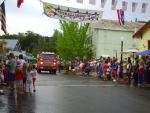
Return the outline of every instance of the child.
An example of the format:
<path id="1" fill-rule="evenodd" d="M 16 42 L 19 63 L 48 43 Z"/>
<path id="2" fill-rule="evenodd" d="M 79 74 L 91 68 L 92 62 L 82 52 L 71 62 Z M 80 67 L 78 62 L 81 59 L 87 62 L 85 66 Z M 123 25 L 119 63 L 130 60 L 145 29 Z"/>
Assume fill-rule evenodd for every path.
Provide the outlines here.
<path id="1" fill-rule="evenodd" d="M 32 73 L 33 86 L 33 92 L 37 91 L 36 90 L 35 87 L 36 75 L 36 68 L 34 64 L 33 67 L 31 74 Z"/>
<path id="2" fill-rule="evenodd" d="M 107 80 L 111 80 L 111 69 L 110 65 L 108 65 L 106 74 L 107 76 Z"/>
<path id="3" fill-rule="evenodd" d="M 27 71 L 26 75 L 27 73 L 26 80 L 26 92 L 30 94 L 32 93 L 32 76 L 33 78 L 32 69 L 32 65 L 30 63 L 29 66 L 27 67 Z"/>
<path id="4" fill-rule="evenodd" d="M 23 75 L 22 70 L 20 66 L 20 62 L 17 62 L 16 73 L 15 79 L 16 81 L 15 80 L 16 84 L 16 89 L 17 93 L 21 93 L 22 91 L 23 79 Z"/>
<path id="5" fill-rule="evenodd" d="M 27 65 L 28 64 L 24 63 L 22 68 L 23 76 L 23 91 L 26 92 L 26 82 L 27 70 Z"/>

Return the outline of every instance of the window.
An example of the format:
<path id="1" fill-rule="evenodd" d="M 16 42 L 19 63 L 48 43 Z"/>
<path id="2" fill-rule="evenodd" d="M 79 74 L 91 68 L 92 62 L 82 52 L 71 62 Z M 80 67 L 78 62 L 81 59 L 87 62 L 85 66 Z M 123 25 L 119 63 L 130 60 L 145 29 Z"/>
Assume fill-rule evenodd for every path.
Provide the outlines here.
<path id="1" fill-rule="evenodd" d="M 41 58 L 50 59 L 55 59 L 56 57 L 56 55 L 54 54 L 41 54 Z"/>

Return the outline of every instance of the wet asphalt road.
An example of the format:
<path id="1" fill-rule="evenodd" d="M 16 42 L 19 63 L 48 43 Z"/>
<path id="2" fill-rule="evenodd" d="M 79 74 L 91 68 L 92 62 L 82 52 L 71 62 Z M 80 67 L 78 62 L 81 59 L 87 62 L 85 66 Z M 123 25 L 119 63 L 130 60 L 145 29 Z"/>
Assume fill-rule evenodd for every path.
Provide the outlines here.
<path id="1" fill-rule="evenodd" d="M 0 95 L 0 113 L 150 113 L 150 89 L 141 88 L 126 86 L 128 85 L 119 84 L 108 81 L 100 81 L 92 78 L 88 79 L 84 79 L 81 77 L 72 76 L 68 75 L 60 74 L 54 75 L 45 73 L 39 75 L 36 84 L 36 92 L 31 95 L 32 96 L 23 94 L 18 95 L 14 92 L 8 91 L 5 87 L 4 89 L 5 95 Z"/>

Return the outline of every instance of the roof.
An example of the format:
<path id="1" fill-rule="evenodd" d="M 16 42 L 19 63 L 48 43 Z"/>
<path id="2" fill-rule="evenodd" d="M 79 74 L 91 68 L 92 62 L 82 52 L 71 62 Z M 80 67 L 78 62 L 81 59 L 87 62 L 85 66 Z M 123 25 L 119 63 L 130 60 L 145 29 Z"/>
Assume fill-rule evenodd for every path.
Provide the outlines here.
<path id="1" fill-rule="evenodd" d="M 15 47 L 18 42 L 18 40 L 16 39 L 0 39 L 0 41 L 4 41 L 2 40 L 6 41 L 6 47 L 10 49 L 14 49 Z"/>
<path id="2" fill-rule="evenodd" d="M 137 38 L 142 37 L 143 34 L 149 29 L 150 29 L 150 20 L 146 23 L 144 24 L 146 25 L 144 25 L 132 36 Z"/>
<path id="3" fill-rule="evenodd" d="M 110 30 L 114 30 L 121 31 L 119 30 L 126 31 L 130 31 L 134 32 L 135 30 L 140 28 L 140 27 L 144 25 L 143 23 L 135 22 L 128 22 L 126 21 L 124 26 L 123 27 L 123 28 L 120 26 L 117 20 L 109 20 L 104 19 L 100 20 L 101 21 L 91 23 L 91 27 L 97 29 L 103 29 Z"/>

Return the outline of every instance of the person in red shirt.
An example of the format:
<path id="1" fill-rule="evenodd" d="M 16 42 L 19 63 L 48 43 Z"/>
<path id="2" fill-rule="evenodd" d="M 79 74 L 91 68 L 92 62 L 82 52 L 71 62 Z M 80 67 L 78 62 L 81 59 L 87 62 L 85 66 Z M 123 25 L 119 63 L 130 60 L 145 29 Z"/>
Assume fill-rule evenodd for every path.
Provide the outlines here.
<path id="1" fill-rule="evenodd" d="M 102 65 L 103 77 L 104 82 L 106 79 L 107 81 L 107 77 L 106 74 L 108 66 L 107 63 L 108 63 L 106 59 Z"/>
<path id="2" fill-rule="evenodd" d="M 22 89 L 23 85 L 22 87 L 23 83 L 23 74 L 20 64 L 20 62 L 17 62 L 16 73 L 15 79 L 16 85 L 16 89 L 17 93 L 21 93 L 22 91 Z"/>

